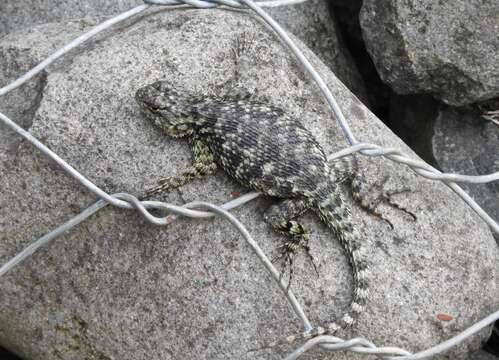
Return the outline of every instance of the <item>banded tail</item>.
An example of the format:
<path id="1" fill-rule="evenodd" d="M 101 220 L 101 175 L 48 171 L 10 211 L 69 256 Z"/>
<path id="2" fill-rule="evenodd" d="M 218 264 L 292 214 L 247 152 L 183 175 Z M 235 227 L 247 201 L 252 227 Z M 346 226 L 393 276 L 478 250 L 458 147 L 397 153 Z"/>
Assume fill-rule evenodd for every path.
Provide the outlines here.
<path id="1" fill-rule="evenodd" d="M 343 247 L 352 268 L 354 285 L 353 298 L 351 302 L 349 311 L 345 313 L 339 321 L 330 323 L 323 327 L 316 327 L 311 331 L 296 335 L 290 336 L 277 342 L 272 343 L 269 347 L 287 343 L 291 343 L 297 340 L 303 339 L 303 340 L 326 334 L 333 334 L 340 330 L 348 328 L 354 324 L 358 317 L 364 310 L 369 296 L 368 281 L 368 273 L 367 264 L 362 251 L 360 238 L 351 221 L 351 213 L 349 207 L 345 204 L 340 191 L 336 185 L 333 184 L 328 186 L 328 190 L 322 193 L 314 203 L 315 211 L 323 222 L 333 231 Z"/>
<path id="2" fill-rule="evenodd" d="M 338 323 L 333 322 L 315 336 L 327 333 L 333 333 L 341 329 L 347 328 L 353 325 L 360 313 L 364 311 L 369 296 L 368 281 L 368 269 L 365 255 L 362 250 L 362 245 L 360 237 L 353 225 L 351 218 L 351 213 L 349 208 L 344 201 L 338 185 L 329 185 L 329 191 L 324 196 L 320 196 L 316 204 L 316 212 L 323 222 L 333 231 L 343 247 L 352 268 L 353 278 L 353 298 L 350 304 L 350 310 L 340 319 Z"/>

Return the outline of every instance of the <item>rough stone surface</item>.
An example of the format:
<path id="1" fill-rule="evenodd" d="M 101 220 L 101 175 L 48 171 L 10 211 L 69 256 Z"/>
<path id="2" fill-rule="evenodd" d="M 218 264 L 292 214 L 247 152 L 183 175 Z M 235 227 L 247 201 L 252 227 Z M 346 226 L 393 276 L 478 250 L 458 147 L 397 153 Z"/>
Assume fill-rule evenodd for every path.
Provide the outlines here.
<path id="1" fill-rule="evenodd" d="M 470 360 L 498 360 L 499 358 L 499 357 L 484 351 L 479 351 L 475 353 L 470 357 Z"/>
<path id="2" fill-rule="evenodd" d="M 25 28 L 30 28 L 36 25 L 64 20 L 68 20 L 94 16 L 102 16 L 115 14 L 126 11 L 135 6 L 143 4 L 142 0 L 88 0 L 84 1 L 74 0 L 39 0 L 35 1 L 27 0 L 8 1 L 8 0 L 0 2 L 0 35 L 13 31 Z M 81 24 L 85 26 L 84 20 Z"/>
<path id="3" fill-rule="evenodd" d="M 447 108 L 441 110 L 436 118 L 432 140 L 433 153 L 437 164 L 443 171 L 471 175 L 480 175 L 496 172 L 499 167 L 499 127 L 493 123 L 482 118 L 477 111 Z M 496 181 L 488 184 L 462 184 L 463 188 L 467 189 L 473 197 L 495 220 L 499 222 L 499 185 Z"/>
<path id="4" fill-rule="evenodd" d="M 291 6 L 286 6 L 266 9 L 273 18 L 306 44 L 335 74 L 362 102 L 367 103 L 367 96 L 364 82 L 348 49 L 343 45 L 336 21 L 331 15 L 327 5 L 327 0 L 312 0 Z"/>
<path id="5" fill-rule="evenodd" d="M 360 15 L 364 38 L 368 49 L 383 80 L 392 86 L 395 91 L 400 94 L 428 93 L 452 105 L 464 105 L 499 96 L 499 39 L 496 35 L 499 31 L 499 2 L 495 0 L 458 0 L 454 1 L 394 0 L 381 1 L 375 0 L 365 0 Z"/>
<path id="6" fill-rule="evenodd" d="M 152 227 L 132 211 L 107 208 L 43 249 L 0 280 L 0 344 L 27 359 L 279 359 L 293 348 L 251 351 L 269 342 L 300 331 L 300 325 L 281 294 L 238 233 L 224 220 L 178 220 L 167 228 Z M 132 95 L 137 88 L 158 79 L 167 79 L 185 88 L 201 93 L 223 91 L 236 73 L 230 46 L 246 30 L 258 41 L 249 50 L 239 71 L 241 87 L 260 90 L 254 96 L 267 98 L 298 118 L 313 132 L 329 154 L 345 145 L 334 119 L 315 86 L 267 28 L 254 17 L 229 11 L 165 10 L 148 13 L 98 37 L 50 68 L 30 93 L 17 90 L 18 97 L 0 100 L 1 109 L 20 99 L 35 106 L 26 122 L 29 131 L 106 191 L 136 193 L 154 184 L 157 177 L 175 173 L 187 166 L 190 156 L 186 142 L 167 138 L 142 117 Z M 388 190 L 408 185 L 413 191 L 395 199 L 418 215 L 416 223 L 399 211 L 384 206 L 380 208 L 394 224 L 394 230 L 353 205 L 353 216 L 368 249 L 372 278 L 372 300 L 356 326 L 341 337 L 363 336 L 381 345 L 395 345 L 415 351 L 442 342 L 499 307 L 498 271 L 499 252 L 487 227 L 453 193 L 440 184 L 420 179 L 409 170 L 378 158 L 363 162 L 369 182 L 379 181 L 389 172 Z M 0 264 L 6 261 L 31 242 L 81 211 L 96 199 L 24 141 L 12 141 L 0 162 Z M 317 277 L 305 256 L 296 257 L 293 289 L 313 324 L 325 323 L 345 312 L 351 297 L 352 274 L 338 241 L 313 215 L 307 215 L 304 222 L 313 232 L 310 243 L 321 274 Z M 78 22 L 47 26 L 4 37 L 0 43 L 1 69 L 21 69 L 81 32 Z M 307 51 L 337 98 L 359 139 L 411 151 L 376 119 L 317 58 Z M 220 173 L 164 196 L 164 200 L 178 204 L 195 198 L 222 204 L 233 192 L 246 190 Z M 270 200 L 262 198 L 234 211 L 270 257 L 282 239 L 263 222 L 262 211 Z M 487 328 L 441 358 L 468 359 L 490 333 Z M 316 351 L 304 355 L 302 359 L 366 359 L 362 356 L 343 353 L 329 355 Z M 436 316 L 444 312 L 454 320 L 442 323 Z M 17 51 L 19 56 L 3 57 L 7 52 Z"/>
<path id="7" fill-rule="evenodd" d="M 364 83 L 348 50 L 342 43 L 336 29 L 335 19 L 330 15 L 326 0 L 311 0 L 304 3 L 265 9 L 279 23 L 299 38 L 309 47 L 325 62 L 356 96 L 366 103 L 367 97 Z M 82 29 L 94 25 L 90 17 L 110 15 L 121 13 L 143 3 L 139 0 L 94 0 L 80 1 L 76 0 L 62 1 L 44 0 L 34 2 L 30 0 L 0 2 L 0 35 L 17 29 L 30 28 L 34 25 L 88 17 L 80 22 Z"/>

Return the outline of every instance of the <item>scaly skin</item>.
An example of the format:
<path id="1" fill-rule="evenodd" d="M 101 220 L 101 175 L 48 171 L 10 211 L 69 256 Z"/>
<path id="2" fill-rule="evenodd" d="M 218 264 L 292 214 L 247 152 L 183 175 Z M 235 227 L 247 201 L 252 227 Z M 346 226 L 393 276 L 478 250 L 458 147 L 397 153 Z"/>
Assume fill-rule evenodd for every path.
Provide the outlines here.
<path id="1" fill-rule="evenodd" d="M 138 90 L 135 97 L 143 112 L 153 123 L 165 131 L 168 136 L 189 138 L 194 152 L 194 164 L 179 176 L 163 179 L 158 186 L 147 192 L 146 196 L 178 187 L 198 176 L 209 174 L 219 167 L 243 185 L 278 199 L 279 203 L 270 208 L 265 217 L 276 230 L 288 233 L 294 239 L 285 246 L 285 251 L 294 251 L 300 248 L 308 249 L 308 237 L 302 226 L 293 219 L 309 209 L 315 211 L 323 222 L 334 232 L 344 248 L 353 270 L 354 290 L 350 311 L 339 320 L 305 335 L 310 337 L 326 333 L 333 333 L 354 323 L 357 317 L 364 309 L 368 298 L 367 265 L 362 254 L 360 239 L 352 223 L 350 210 L 344 201 L 339 184 L 347 178 L 352 179 L 356 172 L 351 162 L 336 162 L 328 164 L 324 151 L 310 132 L 301 125 L 299 121 L 286 115 L 282 109 L 266 104 L 239 99 L 221 99 L 213 97 L 196 97 L 173 89 L 167 82 L 159 81 Z M 299 337 L 290 337 L 289 342 Z"/>

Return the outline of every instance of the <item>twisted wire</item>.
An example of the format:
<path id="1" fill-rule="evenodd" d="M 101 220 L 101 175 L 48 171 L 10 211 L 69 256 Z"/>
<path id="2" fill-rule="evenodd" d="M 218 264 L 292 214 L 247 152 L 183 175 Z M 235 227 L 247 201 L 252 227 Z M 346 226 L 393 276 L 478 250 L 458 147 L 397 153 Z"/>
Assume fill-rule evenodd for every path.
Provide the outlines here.
<path id="1" fill-rule="evenodd" d="M 251 0 L 214 0 L 210 1 L 198 0 L 144 0 L 145 4 L 136 7 L 98 25 L 55 52 L 25 74 L 4 87 L 0 88 L 0 96 L 4 95 L 28 81 L 60 57 L 104 30 L 142 12 L 152 6 L 169 6 L 186 5 L 198 8 L 211 8 L 221 6 L 240 8 L 250 8 L 264 19 L 287 45 L 316 83 L 323 94 L 351 146 L 330 156 L 330 160 L 357 152 L 369 156 L 381 156 L 409 167 L 419 175 L 432 180 L 441 181 L 457 193 L 495 232 L 499 234 L 499 225 L 455 182 L 484 183 L 499 180 L 499 172 L 486 175 L 476 176 L 443 173 L 422 161 L 412 159 L 397 149 L 380 147 L 372 144 L 358 143 L 334 97 L 321 77 L 286 33 L 262 8 L 300 3 L 306 0 L 280 0 L 255 2 Z M 101 199 L 68 221 L 31 244 L 0 268 L 0 277 L 44 246 L 108 205 L 126 209 L 134 209 L 152 224 L 162 226 L 170 224 L 178 216 L 205 218 L 216 215 L 224 217 L 239 231 L 281 289 L 298 317 L 303 322 L 305 332 L 313 328 L 301 306 L 281 278 L 279 274 L 243 225 L 227 211 L 259 197 L 259 193 L 249 193 L 220 206 L 198 201 L 180 206 L 154 201 L 140 201 L 132 195 L 124 193 L 109 195 L 94 184 L 28 132 L 23 129 L 0 111 L 0 120 L 28 141 L 46 156 L 52 159 L 67 173 Z M 366 354 L 373 354 L 385 359 L 415 360 L 433 356 L 449 349 L 499 319 L 499 310 L 472 326 L 456 336 L 427 350 L 414 354 L 396 347 L 378 347 L 364 338 L 358 338 L 347 340 L 325 335 L 311 339 L 291 353 L 285 360 L 293 360 L 309 350 L 317 346 L 330 351 L 346 350 Z M 147 209 L 161 209 L 172 213 L 165 217 L 157 217 L 150 213 Z"/>

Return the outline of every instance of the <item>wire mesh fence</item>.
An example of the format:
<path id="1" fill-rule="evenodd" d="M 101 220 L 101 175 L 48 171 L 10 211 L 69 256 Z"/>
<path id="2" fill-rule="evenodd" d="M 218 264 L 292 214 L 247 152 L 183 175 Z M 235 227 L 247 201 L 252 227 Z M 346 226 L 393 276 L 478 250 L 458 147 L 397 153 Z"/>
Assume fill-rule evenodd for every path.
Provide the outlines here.
<path id="1" fill-rule="evenodd" d="M 499 180 L 499 171 L 488 175 L 476 176 L 443 173 L 423 161 L 412 159 L 398 149 L 381 147 L 376 145 L 358 142 L 339 106 L 323 79 L 288 35 L 262 8 L 266 7 L 283 6 L 302 2 L 302 0 L 281 0 L 256 2 L 252 0 L 215 0 L 211 1 L 193 0 L 146 0 L 144 4 L 101 23 L 57 51 L 22 76 L 0 89 L 0 97 L 24 84 L 63 55 L 108 28 L 140 13 L 153 6 L 174 6 L 183 5 L 206 9 L 217 7 L 224 7 L 250 9 L 261 17 L 276 33 L 288 47 L 320 89 L 351 146 L 330 156 L 330 160 L 358 153 L 371 157 L 380 156 L 411 168 L 416 174 L 429 179 L 442 182 L 460 196 L 492 229 L 495 233 L 499 234 L 499 225 L 456 183 L 475 183 L 482 184 Z M 242 205 L 258 197 L 260 193 L 250 193 L 221 205 L 197 201 L 180 206 L 158 201 L 141 201 L 134 196 L 126 193 L 108 194 L 85 177 L 58 155 L 0 111 L 0 120 L 35 147 L 43 154 L 54 161 L 69 175 L 75 179 L 88 190 L 101 199 L 79 214 L 37 240 L 0 267 L 0 278 L 39 249 L 79 224 L 95 213 L 110 205 L 124 209 L 133 209 L 153 225 L 164 226 L 170 224 L 181 216 L 200 218 L 215 216 L 223 217 L 238 230 L 275 281 L 303 324 L 305 332 L 309 332 L 313 327 L 299 302 L 267 257 L 242 223 L 228 211 Z M 456 336 L 427 350 L 414 354 L 398 347 L 379 347 L 363 337 L 346 340 L 337 337 L 325 335 L 312 338 L 286 357 L 287 360 L 295 359 L 304 353 L 316 347 L 331 351 L 346 350 L 363 354 L 372 354 L 384 359 L 424 359 L 446 351 L 499 319 L 498 310 Z M 165 210 L 171 214 L 164 217 L 155 216 L 150 210 Z"/>

